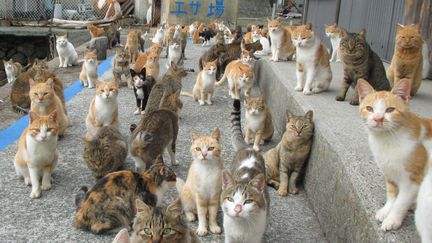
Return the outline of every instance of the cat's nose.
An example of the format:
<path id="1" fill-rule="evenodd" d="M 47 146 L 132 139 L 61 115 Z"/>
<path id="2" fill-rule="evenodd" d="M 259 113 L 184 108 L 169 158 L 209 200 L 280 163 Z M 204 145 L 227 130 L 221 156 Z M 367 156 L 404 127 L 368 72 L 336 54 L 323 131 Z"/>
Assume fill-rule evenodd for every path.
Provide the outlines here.
<path id="1" fill-rule="evenodd" d="M 204 152 L 206 153 L 202 153 L 203 158 L 206 158 L 208 154 L 209 153 Z"/>
<path id="2" fill-rule="evenodd" d="M 374 116 L 373 119 L 376 123 L 381 124 L 382 124 L 384 120 L 384 116 L 382 115 L 376 115 L 378 116 Z"/>
<path id="3" fill-rule="evenodd" d="M 234 209 L 234 210 L 238 215 L 242 210 L 242 206 L 243 205 L 237 204 Z"/>

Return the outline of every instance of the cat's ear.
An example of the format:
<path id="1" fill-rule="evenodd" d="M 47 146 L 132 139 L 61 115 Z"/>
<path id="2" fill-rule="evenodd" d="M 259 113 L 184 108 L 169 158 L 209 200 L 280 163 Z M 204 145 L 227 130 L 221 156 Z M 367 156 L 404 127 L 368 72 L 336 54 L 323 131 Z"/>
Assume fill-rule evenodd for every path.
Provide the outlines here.
<path id="1" fill-rule="evenodd" d="M 405 27 L 405 26 L 399 23 L 397 23 L 397 31 L 399 31 Z"/>
<path id="2" fill-rule="evenodd" d="M 178 218 L 182 216 L 183 212 L 182 204 L 180 198 L 178 198 L 172 202 L 166 209 L 166 213 L 171 215 L 174 218 Z"/>
<path id="3" fill-rule="evenodd" d="M 173 71 L 177 71 L 178 68 L 176 64 L 172 61 L 171 60 L 170 67 L 171 67 Z"/>
<path id="4" fill-rule="evenodd" d="M 57 117 L 58 113 L 57 115 L 57 110 L 52 111 L 49 115 L 49 119 L 54 122 L 58 121 L 57 120 Z"/>
<path id="5" fill-rule="evenodd" d="M 359 95 L 360 102 L 368 95 L 376 91 L 374 89 L 369 83 L 369 82 L 364 79 L 359 79 L 357 82 L 357 88 Z"/>
<path id="6" fill-rule="evenodd" d="M 140 71 L 140 75 L 142 75 L 145 79 L 146 77 L 146 68 L 142 68 L 141 73 Z"/>
<path id="7" fill-rule="evenodd" d="M 359 34 L 364 40 L 366 37 L 366 30 L 364 27 L 359 33 Z"/>
<path id="8" fill-rule="evenodd" d="M 96 88 L 99 88 L 102 83 L 103 82 L 101 82 L 97 80 L 96 80 L 95 84 Z"/>
<path id="9" fill-rule="evenodd" d="M 50 78 L 46 81 L 46 84 L 50 86 L 52 89 L 53 85 L 53 80 L 54 79 Z"/>
<path id="10" fill-rule="evenodd" d="M 293 117 L 294 119 L 294 116 L 291 112 L 287 111 L 286 112 L 287 124 Z"/>
<path id="11" fill-rule="evenodd" d="M 97 50 L 95 49 L 92 51 L 91 52 L 92 54 L 97 55 Z"/>
<path id="12" fill-rule="evenodd" d="M 305 117 L 307 119 L 311 122 L 313 121 L 313 111 L 312 110 L 308 110 L 310 111 L 306 112 Z"/>
<path id="13" fill-rule="evenodd" d="M 307 30 L 312 30 L 312 23 L 310 22 L 308 22 L 305 26 Z"/>
<path id="14" fill-rule="evenodd" d="M 35 120 L 39 118 L 39 116 L 34 112 L 30 111 L 29 114 L 30 123 L 31 123 Z"/>
<path id="15" fill-rule="evenodd" d="M 30 88 L 31 87 L 32 87 L 37 83 L 33 80 L 35 79 L 30 78 L 29 81 Z"/>
<path id="16" fill-rule="evenodd" d="M 263 174 L 258 174 L 249 182 L 249 186 L 250 185 L 254 187 L 260 191 L 260 192 L 264 192 L 266 185 L 265 179 Z"/>
<path id="17" fill-rule="evenodd" d="M 135 70 L 131 68 L 130 70 L 131 76 L 135 76 L 136 74 Z"/>
<path id="18" fill-rule="evenodd" d="M 138 213 L 148 213 L 148 214 L 152 213 L 152 207 L 151 207 L 145 203 L 141 200 L 140 199 L 136 199 L 135 202 L 135 206 L 137 214 Z"/>
<path id="19" fill-rule="evenodd" d="M 125 228 L 124 228 L 118 232 L 112 243 L 128 243 L 130 242 L 129 233 L 128 235 L 128 230 Z"/>
<path id="20" fill-rule="evenodd" d="M 191 133 L 192 140 L 195 140 L 199 138 L 201 136 L 194 130 L 192 130 Z"/>
<path id="21" fill-rule="evenodd" d="M 392 93 L 400 97 L 404 102 L 404 103 L 408 103 L 410 97 L 411 87 L 410 80 L 405 78 L 397 82 L 392 89 L 391 92 Z"/>
<path id="22" fill-rule="evenodd" d="M 348 35 L 348 33 L 346 29 L 345 28 L 341 28 L 341 37 L 344 37 Z"/>
<path id="23" fill-rule="evenodd" d="M 228 170 L 223 170 L 222 173 L 222 190 L 226 190 L 226 189 L 235 185 L 235 182 L 232 176 Z"/>
<path id="24" fill-rule="evenodd" d="M 220 132 L 219 128 L 216 127 L 213 131 L 211 135 L 211 137 L 215 139 L 219 142 L 220 140 Z"/>
<path id="25" fill-rule="evenodd" d="M 267 21 L 269 22 L 273 21 L 268 17 L 267 16 Z"/>

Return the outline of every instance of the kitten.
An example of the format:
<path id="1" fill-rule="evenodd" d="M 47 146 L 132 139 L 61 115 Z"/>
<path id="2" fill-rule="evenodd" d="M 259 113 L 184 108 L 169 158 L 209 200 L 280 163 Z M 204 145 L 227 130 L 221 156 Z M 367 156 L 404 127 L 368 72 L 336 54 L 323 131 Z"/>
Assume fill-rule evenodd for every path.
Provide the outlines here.
<path id="1" fill-rule="evenodd" d="M 151 163 L 155 160 L 156 157 L 162 154 L 165 149 L 170 157 L 171 165 L 179 165 L 175 158 L 176 148 L 176 142 L 179 128 L 178 121 L 178 117 L 175 112 L 165 109 L 161 109 L 152 112 L 146 113 L 132 132 L 130 147 L 132 157 L 135 162 L 136 169 L 139 171 L 150 167 Z"/>
<path id="2" fill-rule="evenodd" d="M 156 33 L 152 40 L 153 43 L 161 45 L 163 44 L 164 32 L 165 32 L 163 26 L 160 26 L 156 31 Z"/>
<path id="3" fill-rule="evenodd" d="M 246 115 L 245 113 L 246 121 L 246 130 L 245 141 L 248 145 L 253 139 L 253 149 L 257 151 L 260 150 L 259 146 L 265 142 L 271 141 L 274 131 L 272 120 L 272 116 L 268 108 L 265 103 L 263 95 L 258 97 L 247 97 L 245 101 L 246 107 Z M 252 137 L 254 134 L 255 138 Z"/>
<path id="4" fill-rule="evenodd" d="M 370 148 L 376 162 L 383 171 L 387 190 L 387 202 L 381 209 L 377 211 L 375 218 L 382 223 L 381 229 L 385 231 L 394 230 L 400 227 L 410 208 L 415 202 L 420 185 L 423 179 L 428 157 L 432 150 L 430 145 L 432 140 L 432 121 L 420 117 L 416 114 L 409 111 L 408 103 L 411 91 L 410 80 L 406 79 L 402 79 L 396 83 L 391 91 L 376 91 L 366 80 L 360 79 L 358 82 L 358 89 L 360 101 L 360 115 L 367 127 L 368 137 Z"/>
<path id="5" fill-rule="evenodd" d="M 98 73 L 97 54 L 95 49 L 94 51 L 90 52 L 86 52 L 84 55 L 84 60 L 80 74 L 80 80 L 81 84 L 90 89 L 93 88 L 98 78 Z"/>
<path id="6" fill-rule="evenodd" d="M 13 62 L 13 61 L 11 58 L 9 61 L 3 60 L 4 66 L 4 68 L 8 82 L 8 83 L 12 83 L 16 81 L 17 76 L 21 73 L 23 68 L 21 64 L 17 62 Z"/>
<path id="7" fill-rule="evenodd" d="M 96 94 L 92 100 L 89 107 L 89 112 L 86 119 L 86 125 L 87 129 L 86 138 L 90 140 L 94 136 L 95 136 L 98 130 L 104 126 L 113 126 L 119 129 L 119 124 L 118 105 L 117 98 L 119 90 L 116 80 L 108 82 L 96 82 Z"/>
<path id="8" fill-rule="evenodd" d="M 159 77 L 159 75 L 160 63 L 159 65 L 160 55 L 157 53 L 150 53 L 148 56 L 145 66 L 144 66 L 146 70 L 148 76 L 152 76 L 156 81 Z"/>
<path id="9" fill-rule="evenodd" d="M 114 58 L 112 59 L 112 63 L 111 65 L 113 68 L 114 79 L 119 83 L 120 83 L 122 79 L 122 75 L 125 75 L 127 83 L 128 88 L 132 89 L 133 88 L 132 77 L 130 72 L 129 63 L 129 56 L 128 52 L 124 49 L 120 47 L 117 47 L 116 50 Z"/>
<path id="10" fill-rule="evenodd" d="M 126 42 L 125 49 L 128 53 L 129 57 L 129 63 L 134 64 L 137 58 L 140 53 L 140 47 L 139 36 L 138 31 L 129 31 Z"/>
<path id="11" fill-rule="evenodd" d="M 81 192 L 75 196 L 76 211 L 73 222 L 74 227 L 80 229 L 90 231 L 97 234 L 112 231 L 118 228 L 129 227 L 135 217 L 136 211 L 135 201 L 138 199 L 151 206 L 155 206 L 160 204 L 164 194 L 169 188 L 174 186 L 176 181 L 176 175 L 170 168 L 164 165 L 160 156 L 154 164 L 154 165 L 144 172 L 140 173 L 125 170 L 110 173 L 97 181 L 95 185 L 89 190 L 85 186 L 80 189 L 84 192 Z"/>
<path id="12" fill-rule="evenodd" d="M 176 25 L 173 37 L 174 41 L 177 41 L 181 47 L 182 52 L 181 59 L 184 60 L 186 59 L 185 55 L 185 51 L 187 43 L 187 34 L 183 32 L 182 27 L 181 25 Z"/>
<path id="13" fill-rule="evenodd" d="M 29 80 L 30 86 L 30 91 L 29 93 L 31 101 L 31 111 L 35 113 L 40 116 L 46 116 L 50 115 L 54 111 L 56 111 L 57 131 L 58 136 L 61 138 L 63 137 L 66 129 L 70 124 L 62 103 L 59 97 L 55 93 L 53 86 L 53 81 L 50 77 L 45 83 L 37 83 L 32 79 Z"/>
<path id="14" fill-rule="evenodd" d="M 216 32 L 210 29 L 207 29 L 199 33 L 200 38 L 204 41 L 203 42 L 202 46 L 207 46 L 209 43 L 211 39 L 212 38 L 216 36 Z"/>
<path id="15" fill-rule="evenodd" d="M 145 65 L 147 61 L 148 56 L 153 53 L 159 56 L 160 55 L 162 51 L 162 47 L 158 44 L 152 44 L 146 52 L 140 54 L 134 64 L 134 69 L 136 73 L 138 73 L 142 71 L 145 67 Z"/>
<path id="16" fill-rule="evenodd" d="M 336 24 L 330 25 L 326 25 L 325 23 L 325 33 L 330 39 L 330 40 L 332 47 L 332 52 L 330 60 L 330 62 L 341 62 L 339 51 L 340 42 L 342 37 L 342 29 L 337 27 Z"/>
<path id="17" fill-rule="evenodd" d="M 291 60 L 293 55 L 295 52 L 295 48 L 292 43 L 290 33 L 287 29 L 283 27 L 280 19 L 272 20 L 268 19 L 268 26 L 270 39 L 272 44 L 271 45 L 272 56 L 271 60 L 277 62 L 281 59 L 284 60 Z"/>
<path id="18" fill-rule="evenodd" d="M 170 67 L 170 63 L 173 62 L 177 65 L 183 65 L 182 52 L 182 50 L 179 42 L 172 40 L 168 47 L 169 50 L 168 59 L 166 63 L 166 68 L 169 69 Z"/>
<path id="19" fill-rule="evenodd" d="M 253 71 L 247 64 L 241 63 L 235 63 L 231 62 L 227 67 L 223 76 L 221 80 L 216 83 L 216 87 L 221 85 L 228 80 L 229 91 L 229 95 L 234 99 L 240 99 L 240 93 L 241 89 L 244 89 L 244 93 L 246 97 L 250 97 L 252 87 L 254 82 L 254 75 Z"/>
<path id="20" fill-rule="evenodd" d="M 337 101 L 341 101 L 345 100 L 346 94 L 350 86 L 354 91 L 350 103 L 352 105 L 359 105 L 359 99 L 357 89 L 357 80 L 361 78 L 366 80 L 377 90 L 390 90 L 390 85 L 386 75 L 382 61 L 374 51 L 370 47 L 366 40 L 366 30 L 364 29 L 358 33 L 349 33 L 342 29 L 343 36 L 340 43 L 339 50 L 344 69 L 344 76 L 342 84 L 336 99 Z"/>
<path id="21" fill-rule="evenodd" d="M 87 24 L 85 25 L 89 31 L 91 38 L 95 38 L 103 36 L 107 36 L 106 35 L 104 28 L 99 28 L 96 26 L 92 24 Z"/>
<path id="22" fill-rule="evenodd" d="M 414 24 L 405 26 L 398 23 L 397 28 L 395 50 L 391 63 L 387 71 L 387 76 L 391 86 L 393 87 L 400 79 L 406 78 L 411 81 L 411 96 L 415 95 L 420 87 L 422 79 L 423 58 L 422 53 L 423 39 L 420 31 L 420 27 L 418 24 L 414 25 Z"/>
<path id="23" fill-rule="evenodd" d="M 255 53 L 256 55 L 265 56 L 269 55 L 271 52 L 270 42 L 269 42 L 268 38 L 263 36 L 262 33 L 262 29 L 257 29 L 252 32 L 252 42 L 254 42 L 259 41 L 262 46 L 262 50 L 260 51 L 256 51 Z"/>
<path id="24" fill-rule="evenodd" d="M 111 172 L 116 171 L 122 168 L 124 164 L 125 160 L 127 156 L 128 149 L 125 138 L 120 133 L 117 128 L 110 126 L 105 126 L 97 131 L 96 135 L 89 140 L 85 139 L 85 144 L 83 157 L 87 164 L 88 168 L 92 171 L 95 178 L 99 179 L 104 176 Z"/>
<path id="25" fill-rule="evenodd" d="M 171 203 L 166 207 L 152 207 L 142 202 L 141 200 L 137 199 L 135 204 L 137 213 L 133 223 L 133 232 L 130 239 L 131 243 L 150 242 L 157 242 L 162 238 L 164 242 L 177 243 L 198 243 L 200 241 L 194 233 L 188 226 L 183 216 L 183 212 L 181 203 L 179 199 L 177 199 Z"/>
<path id="26" fill-rule="evenodd" d="M 204 105 L 206 102 L 208 105 L 212 105 L 211 97 L 213 96 L 216 79 L 217 60 L 206 63 L 204 69 L 198 73 L 197 79 L 192 91 L 192 93 L 182 92 L 182 95 L 186 95 L 192 97 L 196 101 L 198 101 L 200 105 Z"/>
<path id="27" fill-rule="evenodd" d="M 225 242 L 263 242 L 264 234 L 266 229 L 269 212 L 270 199 L 265 184 L 265 167 L 264 160 L 261 154 L 253 150 L 247 148 L 247 144 L 244 141 L 241 130 L 240 113 L 240 100 L 235 100 L 233 110 L 231 114 L 232 142 L 236 152 L 233 163 L 234 166 L 231 172 L 224 170 L 222 174 L 222 191 L 220 199 L 221 207 L 224 213 L 223 222 L 225 233 Z"/>
<path id="28" fill-rule="evenodd" d="M 207 214 L 208 211 L 209 228 L 212 233 L 217 234 L 221 234 L 221 229 L 217 223 L 217 213 L 219 205 L 219 201 L 221 192 L 222 181 L 223 160 L 221 156 L 220 133 L 219 129 L 215 128 L 210 136 L 201 136 L 193 130 L 192 137 L 193 141 L 191 149 L 193 160 L 188 173 L 187 179 L 185 183 L 179 179 L 176 186 L 180 196 L 187 220 L 191 222 L 195 220 L 195 215 L 198 214 L 198 225 L 197 234 L 202 237 L 208 233 Z"/>
<path id="29" fill-rule="evenodd" d="M 136 70 L 130 69 L 133 81 L 133 89 L 137 104 L 137 108 L 134 113 L 136 115 L 140 114 L 144 114 L 144 111 L 151 91 L 156 82 L 154 78 L 150 76 L 146 76 L 146 70 L 144 67 L 139 74 L 134 71 Z"/>
<path id="30" fill-rule="evenodd" d="M 296 116 L 289 112 L 287 112 L 287 122 L 286 129 L 281 140 L 277 146 L 264 153 L 263 158 L 264 156 L 266 167 L 266 174 L 267 184 L 278 190 L 277 193 L 281 196 L 285 196 L 289 193 L 294 194 L 298 193 L 297 182 L 302 169 L 309 155 L 311 148 L 313 139 L 314 127 L 312 111 L 308 111 L 304 116 Z"/>
<path id="31" fill-rule="evenodd" d="M 310 95 L 313 93 L 319 93 L 328 89 L 332 78 L 332 73 L 330 67 L 328 50 L 325 46 L 312 30 L 312 26 L 309 22 L 309 24 L 296 27 L 292 32 L 292 41 L 296 48 L 296 68 L 297 84 L 295 88 L 296 91 L 303 91 L 303 94 Z"/>
<path id="32" fill-rule="evenodd" d="M 68 41 L 67 36 L 67 34 L 63 36 L 56 36 L 56 48 L 59 58 L 59 67 L 64 67 L 64 68 L 77 64 L 78 59 L 78 55 L 72 43 Z"/>
<path id="33" fill-rule="evenodd" d="M 49 190 L 51 187 L 51 175 L 57 163 L 58 156 L 57 145 L 57 133 L 58 129 L 57 120 L 57 113 L 55 110 L 47 116 L 40 116 L 31 111 L 29 112 L 30 124 L 23 132 L 18 143 L 18 150 L 15 156 L 14 163 L 16 172 L 19 177 L 23 177 L 25 185 L 32 185 L 32 190 L 30 196 L 32 198 L 39 198 L 41 195 L 41 190 Z M 40 185 L 40 179 L 42 176 L 42 185 Z"/>

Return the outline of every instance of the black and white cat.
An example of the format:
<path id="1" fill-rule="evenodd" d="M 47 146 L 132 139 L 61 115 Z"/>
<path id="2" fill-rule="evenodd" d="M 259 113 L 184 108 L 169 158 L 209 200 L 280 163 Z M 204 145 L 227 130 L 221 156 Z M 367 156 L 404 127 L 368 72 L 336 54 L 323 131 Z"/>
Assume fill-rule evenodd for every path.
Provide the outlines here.
<path id="1" fill-rule="evenodd" d="M 134 71 L 136 70 L 130 69 L 130 70 L 133 82 L 133 88 L 136 99 L 137 104 L 137 108 L 135 112 L 133 113 L 136 115 L 140 114 L 144 114 L 144 111 L 152 88 L 156 82 L 154 78 L 150 76 L 146 76 L 146 69 L 144 68 L 138 73 Z"/>

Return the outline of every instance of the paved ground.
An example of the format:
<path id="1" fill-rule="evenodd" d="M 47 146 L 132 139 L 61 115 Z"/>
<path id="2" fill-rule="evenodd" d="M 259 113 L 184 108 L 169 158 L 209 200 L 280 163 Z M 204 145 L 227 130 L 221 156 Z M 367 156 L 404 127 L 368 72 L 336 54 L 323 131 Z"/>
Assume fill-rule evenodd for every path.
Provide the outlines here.
<path id="1" fill-rule="evenodd" d="M 74 204 L 74 196 L 77 190 L 83 185 L 92 185 L 94 181 L 82 158 L 83 146 L 82 138 L 85 132 L 85 125 L 84 120 L 87 114 L 89 103 L 93 96 L 95 91 L 85 89 L 67 103 L 67 108 L 74 125 L 67 130 L 65 138 L 59 142 L 58 147 L 60 156 L 58 165 L 53 176 L 53 186 L 51 190 L 43 193 L 42 198 L 34 200 L 29 199 L 30 187 L 26 187 L 23 182 L 15 174 L 13 164 L 13 157 L 17 149 L 16 144 L 11 145 L 4 151 L 0 152 L 0 213 L 3 217 L 0 221 L 0 241 L 21 242 L 109 242 L 113 239 L 112 235 L 99 236 L 73 228 L 71 224 L 75 209 Z M 207 106 L 201 107 L 189 98 L 183 97 L 184 107 L 180 122 L 180 132 L 177 147 L 177 155 L 180 165 L 174 169 L 179 177 L 185 179 L 188 168 L 191 162 L 191 156 L 189 151 L 191 143 L 190 132 L 192 128 L 202 134 L 209 134 L 214 127 L 220 127 L 222 134 L 222 152 L 226 167 L 230 167 L 233 153 L 231 146 L 229 115 L 231 108 L 231 100 L 228 96 L 227 90 L 224 86 L 216 91 L 213 106 Z M 297 195 L 283 198 L 276 196 L 275 191 L 270 188 L 271 202 L 271 215 L 269 221 L 269 226 L 266 234 L 267 242 L 326 242 L 314 213 L 311 208 L 303 190 Z M 131 90 L 123 88 L 119 95 L 121 130 L 122 134 L 130 138 L 128 128 L 131 123 L 139 121 L 139 117 L 133 115 L 135 99 Z M 198 46 L 188 46 L 186 53 L 188 59 L 184 66 L 197 69 L 198 58 L 205 48 Z M 196 78 L 197 73 L 191 73 L 183 81 L 183 90 L 191 90 Z M 212 235 L 202 238 L 202 242 L 223 242 L 223 236 Z M 176 195 L 176 191 L 170 191 L 164 201 L 169 203 Z M 267 149 L 275 145 L 280 138 L 278 134 L 272 143 L 264 147 Z M 133 163 L 129 156 L 126 163 L 128 168 L 133 168 Z M 162 59 L 160 66 L 164 67 L 165 59 Z M 108 78 L 110 74 L 109 70 L 103 78 Z M 219 223 L 222 224 L 221 211 L 219 217 Z M 191 227 L 196 228 L 197 224 L 193 223 Z M 160 72 L 164 73 L 165 67 Z"/>

